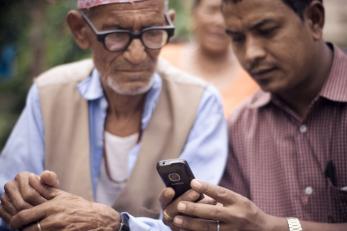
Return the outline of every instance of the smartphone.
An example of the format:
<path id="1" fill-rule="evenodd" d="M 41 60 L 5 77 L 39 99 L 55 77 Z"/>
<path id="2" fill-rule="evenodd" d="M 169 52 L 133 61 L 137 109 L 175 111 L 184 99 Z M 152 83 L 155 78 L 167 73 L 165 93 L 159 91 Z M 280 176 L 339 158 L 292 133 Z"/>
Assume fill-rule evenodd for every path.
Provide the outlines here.
<path id="1" fill-rule="evenodd" d="M 190 184 L 191 180 L 195 178 L 188 164 L 185 160 L 181 159 L 170 159 L 166 160 L 162 160 L 157 163 L 157 170 L 165 185 L 174 189 L 175 193 L 175 198 L 174 196 L 173 200 L 180 196 L 191 188 Z"/>

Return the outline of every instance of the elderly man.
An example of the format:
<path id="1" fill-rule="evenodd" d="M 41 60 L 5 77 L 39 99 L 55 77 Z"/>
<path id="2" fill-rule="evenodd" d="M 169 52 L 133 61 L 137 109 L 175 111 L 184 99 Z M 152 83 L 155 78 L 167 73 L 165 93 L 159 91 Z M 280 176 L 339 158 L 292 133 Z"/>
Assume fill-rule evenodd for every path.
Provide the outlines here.
<path id="1" fill-rule="evenodd" d="M 192 182 L 192 186 L 197 192 L 206 194 L 224 206 L 209 205 L 177 200 L 167 206 L 173 192 L 167 188 L 162 195 L 166 223 L 182 229 L 195 230 L 259 230 L 294 231 L 327 230 L 342 231 L 347 230 L 347 106 L 347 57 L 340 48 L 323 41 L 322 32 L 324 24 L 324 6 L 322 1 L 316 0 L 223 0 L 223 12 L 226 23 L 226 30 L 231 39 L 236 53 L 241 63 L 262 89 L 234 115 L 230 121 L 230 154 L 227 169 L 222 184 L 225 188 L 197 181 Z"/>
<path id="2" fill-rule="evenodd" d="M 37 78 L 29 93 L 26 106 L 0 157 L 0 186 L 6 188 L 1 200 L 0 216 L 14 228 L 61 230 L 89 230 L 93 229 L 114 230 L 128 226 L 133 230 L 154 228 L 165 229 L 159 221 L 151 218 L 158 218 L 160 214 L 160 206 L 157 199 L 163 185 L 155 170 L 156 161 L 180 157 L 188 161 L 196 176 L 212 183 L 218 183 L 222 174 L 227 154 L 226 125 L 220 100 L 215 90 L 204 83 L 186 75 L 162 62 L 157 60 L 160 50 L 168 41 L 173 34 L 172 16 L 165 9 L 163 0 L 78 0 L 78 10 L 71 10 L 67 16 L 67 22 L 78 45 L 83 49 L 92 49 L 93 59 L 65 65 L 54 68 Z M 41 190 L 36 177 L 27 172 L 39 174 L 45 169 L 53 170 L 59 177 L 61 190 L 51 188 L 48 194 Z M 57 183 L 54 174 L 48 173 L 41 176 L 40 180 L 43 184 L 56 187 Z M 101 202 L 113 208 L 100 204 L 95 202 Z M 21 209 L 23 212 L 14 217 Z M 5 184 L 16 176 L 15 180 Z"/>

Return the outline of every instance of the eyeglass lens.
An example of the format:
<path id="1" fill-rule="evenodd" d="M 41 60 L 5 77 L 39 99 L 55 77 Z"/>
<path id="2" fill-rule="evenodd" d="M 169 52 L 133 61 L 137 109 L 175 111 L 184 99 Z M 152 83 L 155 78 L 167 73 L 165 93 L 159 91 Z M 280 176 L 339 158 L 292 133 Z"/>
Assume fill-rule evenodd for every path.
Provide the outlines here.
<path id="1" fill-rule="evenodd" d="M 160 48 L 164 45 L 165 45 L 168 39 L 168 35 L 166 31 L 164 30 L 158 29 L 155 29 L 151 30 L 143 31 L 142 36 L 141 34 L 141 39 L 145 47 L 152 49 L 156 49 Z M 105 45 L 108 49 L 112 51 L 121 50 L 123 49 L 129 44 L 130 40 L 130 34 L 127 32 L 114 32 L 116 33 L 111 33 L 106 36 L 105 39 Z"/>

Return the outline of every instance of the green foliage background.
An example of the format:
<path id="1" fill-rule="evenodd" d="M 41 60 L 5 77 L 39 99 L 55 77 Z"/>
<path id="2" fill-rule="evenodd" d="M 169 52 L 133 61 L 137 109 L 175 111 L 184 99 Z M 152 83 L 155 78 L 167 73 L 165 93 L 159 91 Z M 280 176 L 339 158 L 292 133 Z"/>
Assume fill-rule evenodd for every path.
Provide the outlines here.
<path id="1" fill-rule="evenodd" d="M 74 43 L 70 32 L 65 23 L 65 16 L 69 9 L 75 8 L 76 0 L 0 0 L 0 52 L 6 44 L 13 44 L 16 48 L 16 56 L 13 68 L 13 74 L 10 78 L 3 80 L 0 79 L 0 151 L 8 137 L 8 136 L 25 104 L 25 98 L 35 76 L 53 66 L 77 60 L 88 55 L 88 53 L 81 51 Z M 189 36 L 189 1 L 183 0 L 170 0 L 170 8 L 176 9 L 176 40 L 186 40 Z"/>

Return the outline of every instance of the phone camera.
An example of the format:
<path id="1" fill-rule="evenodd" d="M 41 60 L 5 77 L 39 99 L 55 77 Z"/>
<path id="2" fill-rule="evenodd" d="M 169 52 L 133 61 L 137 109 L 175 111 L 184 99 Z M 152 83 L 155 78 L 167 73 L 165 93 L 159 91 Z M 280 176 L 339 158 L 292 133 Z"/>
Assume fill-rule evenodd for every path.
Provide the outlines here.
<path id="1" fill-rule="evenodd" d="M 175 172 L 171 173 L 168 175 L 169 180 L 173 182 L 177 182 L 181 180 L 181 178 L 179 174 Z"/>

